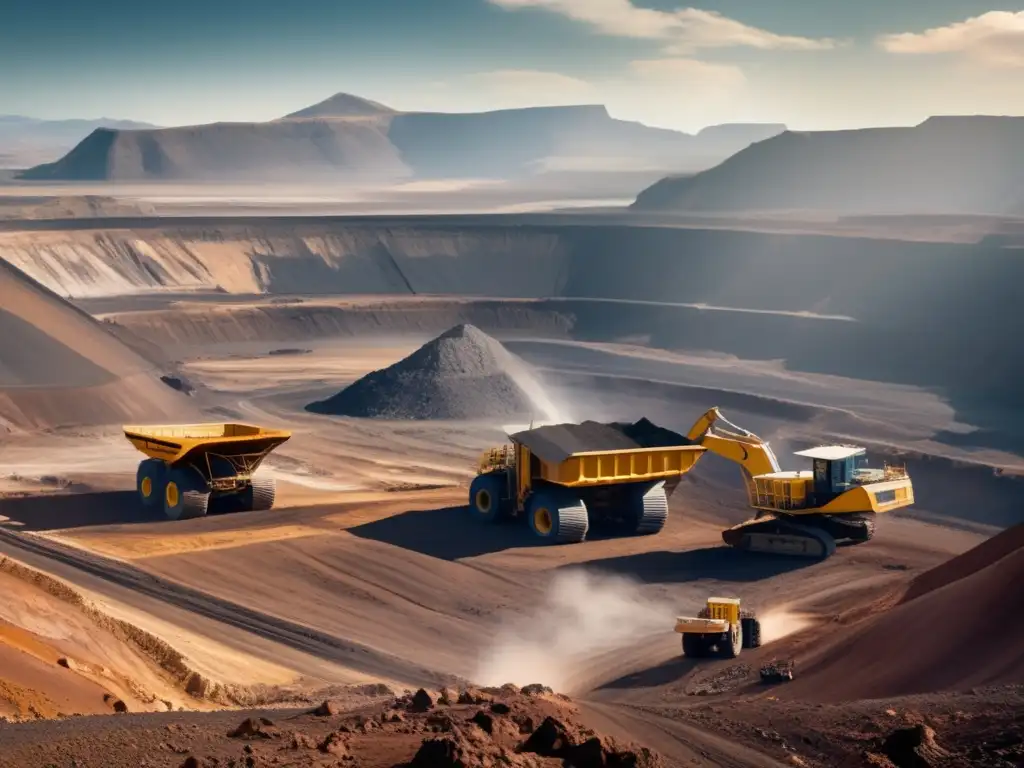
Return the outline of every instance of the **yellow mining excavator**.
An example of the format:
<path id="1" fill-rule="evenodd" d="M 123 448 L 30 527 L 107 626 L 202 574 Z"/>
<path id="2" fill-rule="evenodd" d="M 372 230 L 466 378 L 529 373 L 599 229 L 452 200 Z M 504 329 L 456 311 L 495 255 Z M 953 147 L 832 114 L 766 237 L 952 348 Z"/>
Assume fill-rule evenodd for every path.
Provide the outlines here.
<path id="1" fill-rule="evenodd" d="M 837 541 L 863 542 L 872 538 L 875 528 L 875 515 L 909 506 L 915 502 L 912 483 L 905 467 L 886 464 L 881 469 L 864 466 L 866 449 L 858 446 L 828 445 L 800 451 L 795 454 L 812 460 L 812 471 L 783 471 L 769 444 L 756 435 L 728 422 L 716 407 L 709 410 L 694 424 L 687 436 L 691 442 L 740 465 L 751 507 L 756 510 L 755 517 L 722 532 L 724 543 L 741 550 L 765 552 L 825 559 L 834 553 Z"/>

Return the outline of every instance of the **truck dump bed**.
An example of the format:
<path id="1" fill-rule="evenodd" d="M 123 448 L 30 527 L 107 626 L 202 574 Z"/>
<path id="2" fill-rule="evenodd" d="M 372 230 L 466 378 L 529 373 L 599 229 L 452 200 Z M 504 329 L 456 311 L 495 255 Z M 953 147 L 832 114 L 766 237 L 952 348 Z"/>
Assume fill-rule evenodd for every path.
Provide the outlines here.
<path id="1" fill-rule="evenodd" d="M 234 423 L 209 423 L 184 425 L 127 425 L 123 427 L 124 434 L 140 452 L 152 458 L 161 460 L 169 464 L 205 464 L 206 454 L 228 458 L 235 457 L 246 457 L 246 464 L 253 469 L 274 449 L 291 437 L 290 431 L 268 429 L 253 425 Z"/>
<path id="2" fill-rule="evenodd" d="M 633 424 L 586 422 L 579 424 L 550 425 L 509 435 L 513 442 L 526 447 L 539 464 L 534 474 L 535 478 L 571 487 L 625 483 L 678 478 L 690 470 L 706 449 L 693 444 L 683 435 L 655 425 L 645 418 Z"/>

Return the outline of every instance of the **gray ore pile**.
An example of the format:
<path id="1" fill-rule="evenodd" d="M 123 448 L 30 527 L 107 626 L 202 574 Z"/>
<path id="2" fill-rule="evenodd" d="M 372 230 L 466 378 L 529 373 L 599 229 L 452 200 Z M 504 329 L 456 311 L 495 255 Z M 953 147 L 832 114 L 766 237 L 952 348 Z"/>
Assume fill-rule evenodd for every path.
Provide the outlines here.
<path id="1" fill-rule="evenodd" d="M 307 411 L 323 414 L 402 420 L 482 419 L 496 417 L 545 418 L 543 411 L 534 401 L 529 392 L 540 392 L 540 386 L 524 361 L 506 350 L 499 342 L 472 325 L 464 324 L 450 329 L 412 354 L 387 368 L 369 373 L 332 397 L 306 406 Z"/>

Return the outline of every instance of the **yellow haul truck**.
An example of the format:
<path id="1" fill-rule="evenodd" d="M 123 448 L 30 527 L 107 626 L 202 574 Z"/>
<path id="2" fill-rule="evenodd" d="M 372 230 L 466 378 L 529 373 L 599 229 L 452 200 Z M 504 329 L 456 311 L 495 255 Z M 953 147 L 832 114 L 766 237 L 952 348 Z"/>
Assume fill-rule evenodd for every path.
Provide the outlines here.
<path id="1" fill-rule="evenodd" d="M 574 543 L 583 541 L 593 526 L 617 535 L 643 535 L 659 533 L 669 516 L 667 498 L 685 473 L 689 471 L 705 449 L 693 444 L 684 436 L 643 419 L 633 424 L 587 422 L 544 426 L 509 435 L 511 444 L 486 451 L 481 457 L 478 474 L 469 487 L 469 507 L 477 518 L 493 522 L 524 517 L 535 535 L 551 543 Z"/>
<path id="2" fill-rule="evenodd" d="M 736 658 L 743 649 L 761 647 L 761 625 L 754 612 L 741 610 L 740 600 L 735 598 L 711 597 L 696 616 L 681 616 L 676 619 L 675 631 L 681 634 L 683 654 L 691 658 L 702 658 L 715 654 L 724 658 Z"/>
<path id="3" fill-rule="evenodd" d="M 162 507 L 168 519 L 178 520 L 201 517 L 209 513 L 267 510 L 272 508 L 277 493 L 274 478 L 253 476 L 269 453 L 290 438 L 290 432 L 234 423 L 209 424 L 138 426 L 124 426 L 123 431 L 128 440 L 148 458 L 140 462 L 137 472 L 137 489 L 144 507 Z"/>
<path id="4" fill-rule="evenodd" d="M 914 503 L 913 485 L 905 467 L 885 464 L 881 469 L 864 466 L 865 448 L 858 446 L 836 445 L 820 446 L 795 453 L 812 461 L 811 471 L 783 471 L 769 443 L 727 421 L 717 408 L 711 408 L 695 423 L 686 437 L 708 450 L 740 465 L 750 504 L 756 511 L 755 517 L 722 532 L 724 543 L 738 549 L 825 559 L 833 554 L 838 540 L 858 543 L 870 540 L 874 535 L 876 515 L 909 506 Z"/>

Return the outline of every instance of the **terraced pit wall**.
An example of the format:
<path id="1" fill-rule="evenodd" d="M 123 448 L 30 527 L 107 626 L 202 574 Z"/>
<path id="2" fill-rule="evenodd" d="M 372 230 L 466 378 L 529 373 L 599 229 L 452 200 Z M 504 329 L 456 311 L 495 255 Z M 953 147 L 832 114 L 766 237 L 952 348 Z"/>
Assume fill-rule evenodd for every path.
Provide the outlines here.
<path id="1" fill-rule="evenodd" d="M 521 328 L 591 340 L 641 337 L 660 347 L 715 350 L 748 358 L 785 359 L 792 368 L 943 388 L 975 410 L 1018 401 L 1024 362 L 1012 329 L 1023 326 L 1024 304 L 1018 296 L 1024 273 L 1020 251 L 993 244 L 958 244 L 786 234 L 595 224 L 596 218 L 463 216 L 360 219 L 151 219 L 39 222 L 0 233 L 0 255 L 60 294 L 75 298 L 187 292 L 274 296 L 378 296 L 387 306 L 266 303 L 243 310 L 260 316 L 260 336 L 292 337 L 411 330 L 434 333 L 457 322 L 471 322 L 486 329 Z M 208 319 L 180 318 L 206 327 L 193 333 L 225 336 L 252 333 L 236 312 L 223 310 Z M 435 301 L 410 313 L 403 296 L 478 297 L 481 302 Z M 509 304 L 511 298 L 534 301 Z"/>

